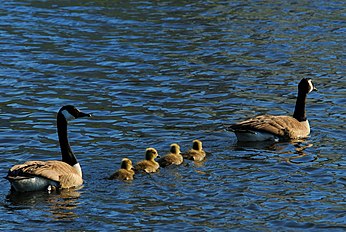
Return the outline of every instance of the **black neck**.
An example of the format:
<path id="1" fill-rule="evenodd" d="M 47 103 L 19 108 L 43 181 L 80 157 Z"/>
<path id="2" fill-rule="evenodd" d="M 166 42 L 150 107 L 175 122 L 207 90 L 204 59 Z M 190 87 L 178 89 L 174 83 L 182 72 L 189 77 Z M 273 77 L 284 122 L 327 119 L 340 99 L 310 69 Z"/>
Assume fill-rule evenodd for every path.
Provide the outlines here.
<path id="1" fill-rule="evenodd" d="M 301 122 L 307 120 L 306 115 L 305 109 L 307 93 L 304 93 L 298 92 L 298 96 L 296 101 L 295 110 L 293 116 L 296 119 Z"/>
<path id="2" fill-rule="evenodd" d="M 78 162 L 74 154 L 73 153 L 68 141 L 67 128 L 67 122 L 65 118 L 62 114 L 58 113 L 57 120 L 57 128 L 60 146 L 61 149 L 62 161 L 67 163 L 72 166 L 78 163 Z"/>

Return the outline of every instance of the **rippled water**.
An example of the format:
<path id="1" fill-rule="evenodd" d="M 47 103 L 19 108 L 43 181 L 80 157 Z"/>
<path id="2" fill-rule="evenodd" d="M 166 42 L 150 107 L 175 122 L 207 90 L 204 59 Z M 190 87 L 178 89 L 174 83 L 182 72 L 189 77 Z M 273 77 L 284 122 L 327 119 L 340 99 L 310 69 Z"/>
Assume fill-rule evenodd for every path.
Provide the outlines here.
<path id="1" fill-rule="evenodd" d="M 237 229 L 246 231 L 271 230 L 346 230 L 345 183 L 345 118 L 346 112 L 345 49 L 345 3 L 341 1 L 230 1 L 97 1 L 81 3 L 77 1 L 49 1 L 8 1 L 0 3 L 0 91 L 0 110 L 1 175 L 5 176 L 10 166 L 31 159 L 60 159 L 55 124 L 56 111 L 64 104 L 74 104 L 84 111 L 93 113 L 93 118 L 77 120 L 70 125 L 69 132 L 72 147 L 82 165 L 85 182 L 83 188 L 59 193 L 9 194 L 9 185 L 6 180 L 0 181 L 1 203 L 0 230 L 35 230 L 39 229 L 108 231 L 113 230 L 183 230 L 196 231 Z M 273 144 L 238 144 L 233 133 L 225 131 L 223 125 L 262 113 L 293 114 L 297 84 L 302 77 L 311 77 L 319 91 L 308 96 L 308 115 L 312 129 L 311 137 L 305 140 Z M 171 143 L 178 142 L 185 151 L 196 138 L 202 140 L 205 148 L 210 154 L 204 163 L 185 162 L 183 166 L 164 169 L 154 175 L 137 175 L 134 181 L 127 183 L 103 179 L 118 169 L 122 158 L 129 157 L 135 162 L 143 158 L 146 147 L 155 147 L 162 156 L 167 152 Z"/>

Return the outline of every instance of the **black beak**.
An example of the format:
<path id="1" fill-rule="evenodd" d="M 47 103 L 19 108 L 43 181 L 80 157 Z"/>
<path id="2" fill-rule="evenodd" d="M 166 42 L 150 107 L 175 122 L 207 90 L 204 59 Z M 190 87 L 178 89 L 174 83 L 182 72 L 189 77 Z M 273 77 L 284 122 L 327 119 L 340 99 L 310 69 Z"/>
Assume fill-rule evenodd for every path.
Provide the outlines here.
<path id="1" fill-rule="evenodd" d="M 87 114 L 82 112 L 78 112 L 77 116 L 76 117 L 76 118 L 87 117 L 91 117 L 91 114 Z"/>

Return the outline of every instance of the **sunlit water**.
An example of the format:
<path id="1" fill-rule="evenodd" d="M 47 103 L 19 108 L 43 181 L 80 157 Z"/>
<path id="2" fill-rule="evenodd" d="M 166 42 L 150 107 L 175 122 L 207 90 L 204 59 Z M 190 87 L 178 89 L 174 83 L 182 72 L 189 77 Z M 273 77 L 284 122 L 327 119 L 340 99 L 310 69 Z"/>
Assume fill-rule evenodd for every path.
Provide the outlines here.
<path id="1" fill-rule="evenodd" d="M 9 194 L 10 184 L 4 179 L 0 181 L 1 202 L 0 213 L 0 230 L 35 230 L 39 229 L 108 231 L 115 230 L 176 230 L 199 231 L 240 229 L 244 231 L 331 230 L 346 230 L 345 179 L 345 104 L 345 3 L 341 1 L 286 1 L 278 2 L 238 1 L 187 1 L 96 1 L 85 3 L 58 1 L 5 1 L 0 4 L 0 105 L 1 176 L 5 176 L 9 167 L 27 160 L 60 159 L 55 124 L 56 111 L 64 104 L 73 104 L 94 117 L 75 121 L 69 125 L 70 143 L 83 168 L 85 184 L 81 189 L 57 193 Z M 262 113 L 281 114 L 292 114 L 298 82 L 302 77 L 311 77 L 319 92 L 308 95 L 307 113 L 312 129 L 311 136 L 307 140 L 273 144 L 237 144 L 234 134 L 224 130 L 224 125 Z M 137 175 L 134 181 L 128 183 L 104 180 L 118 168 L 123 157 L 130 157 L 135 163 L 143 158 L 146 147 L 155 147 L 162 156 L 167 152 L 171 143 L 179 143 L 183 150 L 188 150 L 196 138 L 203 141 L 204 149 L 210 153 L 206 161 L 201 163 L 185 162 L 182 166 L 163 169 L 158 173 L 150 175 Z"/>

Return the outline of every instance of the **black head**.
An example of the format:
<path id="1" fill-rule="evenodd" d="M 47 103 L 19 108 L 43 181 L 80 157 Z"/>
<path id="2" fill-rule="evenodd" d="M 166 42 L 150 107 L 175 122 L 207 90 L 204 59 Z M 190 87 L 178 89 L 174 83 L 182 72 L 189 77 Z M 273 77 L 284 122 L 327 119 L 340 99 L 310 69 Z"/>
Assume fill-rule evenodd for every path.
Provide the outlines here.
<path id="1" fill-rule="evenodd" d="M 64 117 L 67 121 L 73 119 L 84 117 L 91 117 L 91 114 L 87 114 L 82 112 L 72 105 L 65 105 L 59 110 L 58 114 L 60 114 L 64 116 Z"/>
<path id="2" fill-rule="evenodd" d="M 317 90 L 314 86 L 311 79 L 309 78 L 303 78 L 300 82 L 298 86 L 298 90 L 299 92 L 307 94 L 313 91 L 317 91 Z"/>

